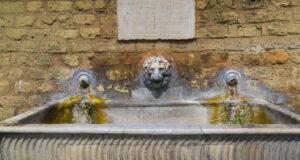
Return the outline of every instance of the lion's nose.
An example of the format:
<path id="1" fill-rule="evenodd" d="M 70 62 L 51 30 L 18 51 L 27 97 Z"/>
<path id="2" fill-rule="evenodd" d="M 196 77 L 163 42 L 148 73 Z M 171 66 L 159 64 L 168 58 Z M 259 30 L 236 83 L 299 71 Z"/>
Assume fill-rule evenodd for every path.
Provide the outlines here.
<path id="1" fill-rule="evenodd" d="M 151 76 L 151 80 L 154 81 L 161 81 L 163 77 L 162 76 L 159 71 L 159 69 L 155 69 Z"/>

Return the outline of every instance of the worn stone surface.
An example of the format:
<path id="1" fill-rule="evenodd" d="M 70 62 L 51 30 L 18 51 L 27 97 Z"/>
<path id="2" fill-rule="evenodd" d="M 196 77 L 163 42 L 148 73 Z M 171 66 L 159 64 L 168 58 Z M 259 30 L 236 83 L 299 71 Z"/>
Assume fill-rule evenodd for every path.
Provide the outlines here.
<path id="1" fill-rule="evenodd" d="M 14 22 L 14 20 L 13 16 L 7 15 L 0 15 L 0 27 L 3 27 L 12 26 Z"/>
<path id="2" fill-rule="evenodd" d="M 53 58 L 49 55 L 41 54 L 43 55 L 38 55 L 35 59 L 35 64 L 41 66 L 49 66 L 53 65 Z"/>
<path id="3" fill-rule="evenodd" d="M 9 66 L 11 63 L 10 58 L 10 54 L 0 54 L 0 60 L 1 58 L 0 63 L 0 67 L 2 67 Z"/>
<path id="4" fill-rule="evenodd" d="M 75 4 L 78 10 L 80 10 L 87 11 L 92 9 L 94 4 L 93 5 L 93 1 L 76 1 Z"/>
<path id="5" fill-rule="evenodd" d="M 7 37 L 12 39 L 15 40 L 20 40 L 26 37 L 28 32 L 27 31 L 26 29 L 19 29 L 7 28 L 9 29 L 5 29 L 5 33 Z"/>
<path id="6" fill-rule="evenodd" d="M 81 28 L 80 30 L 80 34 L 83 39 L 95 39 L 95 38 L 100 36 L 100 28 L 94 27 L 91 27 L 87 28 Z"/>
<path id="7" fill-rule="evenodd" d="M 77 24 L 88 25 L 93 24 L 93 23 L 95 20 L 95 15 L 91 14 L 80 14 L 78 15 L 74 15 L 73 20 L 73 22 Z"/>
<path id="8" fill-rule="evenodd" d="M 79 41 L 74 41 L 70 42 L 69 47 L 70 47 L 70 51 L 76 53 L 84 53 L 91 52 L 92 50 L 92 44 L 90 40 L 83 40 Z"/>
<path id="9" fill-rule="evenodd" d="M 98 11 L 103 11 L 104 7 L 105 9 L 106 1 L 104 0 L 95 0 L 95 2 L 94 6 L 97 12 Z"/>
<path id="10" fill-rule="evenodd" d="M 290 55 L 290 57 L 291 61 L 297 64 L 300 64 L 300 52 L 298 51 L 296 52 L 292 52 Z"/>
<path id="11" fill-rule="evenodd" d="M 288 52 L 287 54 L 285 51 L 279 50 L 278 51 L 270 52 L 264 52 L 263 57 L 263 62 L 266 64 L 283 64 L 287 62 L 289 58 Z"/>
<path id="12" fill-rule="evenodd" d="M 70 79 L 73 72 L 71 69 L 65 68 L 58 68 L 60 69 L 55 69 L 53 72 L 54 78 L 58 80 L 66 80 Z"/>
<path id="13" fill-rule="evenodd" d="M 42 83 L 37 89 L 38 92 L 42 92 L 42 93 L 54 91 L 55 87 L 53 84 L 47 83 Z"/>
<path id="14" fill-rule="evenodd" d="M 49 42 L 42 43 L 42 47 L 41 51 L 48 53 L 66 53 L 67 51 L 67 43 L 64 41 L 47 41 Z"/>
<path id="15" fill-rule="evenodd" d="M 68 65 L 69 66 L 70 66 L 74 67 L 79 65 L 79 57 L 76 55 L 65 55 L 63 58 L 64 63 Z"/>
<path id="16" fill-rule="evenodd" d="M 239 23 L 239 17 L 238 13 L 234 12 L 230 11 L 232 12 L 222 12 L 218 13 L 216 21 L 219 23 L 226 23 L 230 24 Z"/>
<path id="17" fill-rule="evenodd" d="M 58 31 L 57 35 L 62 38 L 67 39 L 73 39 L 77 38 L 79 34 L 78 30 L 61 30 L 59 31 Z"/>
<path id="18" fill-rule="evenodd" d="M 122 69 L 110 69 L 112 70 L 108 70 L 106 73 L 106 75 L 109 80 L 116 81 L 124 80 L 130 78 L 131 74 L 130 71 Z"/>
<path id="19" fill-rule="evenodd" d="M 11 41 L 7 41 L 1 40 L 0 43 L 0 53 L 3 52 L 1 53 L 6 52 L 14 52 L 18 50 L 18 43 L 16 42 Z"/>
<path id="20" fill-rule="evenodd" d="M 28 69 L 28 73 L 27 71 L 28 75 L 27 75 L 30 79 L 37 80 L 42 80 L 46 79 L 47 76 L 45 75 L 48 74 L 41 69 L 35 68 L 32 68 Z"/>
<path id="21" fill-rule="evenodd" d="M 193 0 L 183 0 L 179 1 L 165 0 L 154 0 L 150 1 L 144 0 L 123 0 L 118 2 L 118 39 L 122 40 L 139 39 L 190 39 L 195 37 L 195 4 Z"/>
<path id="22" fill-rule="evenodd" d="M 255 26 L 239 26 L 237 30 L 238 36 L 245 37 L 260 36 L 261 34 L 261 27 Z"/>
<path id="23" fill-rule="evenodd" d="M 42 22 L 46 24 L 51 25 L 56 21 L 57 17 L 52 15 L 53 16 L 48 16 L 50 15 L 46 16 L 46 17 L 42 19 Z"/>
<path id="24" fill-rule="evenodd" d="M 0 4 L 0 13 L 17 13 L 24 12 L 25 10 L 24 2 L 18 1 L 1 1 Z"/>
<path id="25" fill-rule="evenodd" d="M 10 85 L 8 81 L 2 81 L 4 80 L 0 81 L 0 93 L 3 94 L 7 93 L 9 91 Z"/>
<path id="26" fill-rule="evenodd" d="M 23 70 L 20 68 L 15 68 L 10 70 L 9 69 L 8 77 L 7 77 L 11 82 L 15 82 L 21 79 L 21 78 L 23 74 Z"/>
<path id="27" fill-rule="evenodd" d="M 16 22 L 15 22 L 17 26 L 22 26 L 20 27 L 25 26 L 33 26 L 35 20 L 34 17 L 30 16 L 20 16 L 16 17 Z"/>
<path id="28" fill-rule="evenodd" d="M 43 5 L 43 1 L 31 1 L 29 2 L 28 2 L 26 6 L 26 10 L 30 12 L 37 12 L 42 11 Z"/>
<path id="29" fill-rule="evenodd" d="M 57 1 L 51 2 L 52 1 L 48 2 L 48 10 L 51 12 L 66 12 L 72 10 L 72 5 L 74 4 L 70 1 Z"/>

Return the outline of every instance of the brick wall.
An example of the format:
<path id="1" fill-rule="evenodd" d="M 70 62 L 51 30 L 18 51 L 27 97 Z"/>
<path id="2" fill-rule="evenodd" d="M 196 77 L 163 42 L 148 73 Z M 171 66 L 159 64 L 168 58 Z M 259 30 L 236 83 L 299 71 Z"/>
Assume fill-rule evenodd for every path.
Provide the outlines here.
<path id="1" fill-rule="evenodd" d="M 67 80 L 76 68 L 83 67 L 95 70 L 98 76 L 108 81 L 97 89 L 113 94 L 124 93 L 129 93 L 131 88 L 130 82 L 137 74 L 137 68 L 140 60 L 151 52 L 164 52 L 176 65 L 180 75 L 193 87 L 204 88 L 208 86 L 208 79 L 212 78 L 219 69 L 225 67 L 239 68 L 253 79 L 261 82 L 271 90 L 287 93 L 290 98 L 289 107 L 299 113 L 300 107 L 300 0 L 196 0 L 196 39 L 184 41 L 133 41 L 123 42 L 117 41 L 116 0 L 83 0 L 69 1 L 39 0 L 35 1 L 27 0 L 0 0 L 0 111 L 2 119 L 18 114 L 47 101 L 44 96 L 61 90 L 56 80 Z M 18 87 L 22 79 L 22 88 Z"/>

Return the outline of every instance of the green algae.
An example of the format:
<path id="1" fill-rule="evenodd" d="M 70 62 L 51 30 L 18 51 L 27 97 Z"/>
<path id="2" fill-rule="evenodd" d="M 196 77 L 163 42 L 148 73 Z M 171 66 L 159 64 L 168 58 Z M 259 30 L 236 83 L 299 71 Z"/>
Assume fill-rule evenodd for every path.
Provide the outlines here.
<path id="1" fill-rule="evenodd" d="M 74 116 L 72 111 L 75 106 L 79 104 L 81 99 L 80 96 L 72 96 L 63 102 L 50 107 L 41 123 L 50 124 L 69 124 L 76 123 L 74 120 Z M 84 106 L 83 111 L 89 118 L 88 123 L 95 124 L 103 124 L 108 123 L 106 115 L 104 111 L 105 103 L 108 101 L 104 99 L 103 98 L 88 94 L 88 103 L 85 102 L 80 105 Z"/>
<path id="2" fill-rule="evenodd" d="M 238 99 L 242 102 L 237 104 L 231 103 L 222 103 L 222 101 L 228 99 L 229 97 L 227 96 L 223 97 L 221 96 L 217 96 L 219 97 L 214 97 L 206 100 L 209 102 L 211 109 L 212 107 L 212 112 L 210 116 L 210 124 L 271 124 L 273 123 L 271 119 L 269 118 L 267 114 L 264 106 L 258 105 L 252 105 L 248 103 L 250 100 L 246 98 L 242 97 L 238 97 Z"/>

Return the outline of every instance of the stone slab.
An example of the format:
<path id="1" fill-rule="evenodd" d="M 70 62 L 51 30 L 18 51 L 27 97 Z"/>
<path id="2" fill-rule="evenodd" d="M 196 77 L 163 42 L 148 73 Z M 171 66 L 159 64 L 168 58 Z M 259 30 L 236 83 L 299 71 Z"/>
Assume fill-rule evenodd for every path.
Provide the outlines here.
<path id="1" fill-rule="evenodd" d="M 195 4 L 194 0 L 118 0 L 117 8 L 118 22 L 118 40 L 135 40 L 142 39 L 146 40 L 167 39 L 173 40 L 171 39 L 191 39 L 195 37 Z"/>

